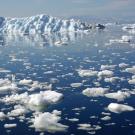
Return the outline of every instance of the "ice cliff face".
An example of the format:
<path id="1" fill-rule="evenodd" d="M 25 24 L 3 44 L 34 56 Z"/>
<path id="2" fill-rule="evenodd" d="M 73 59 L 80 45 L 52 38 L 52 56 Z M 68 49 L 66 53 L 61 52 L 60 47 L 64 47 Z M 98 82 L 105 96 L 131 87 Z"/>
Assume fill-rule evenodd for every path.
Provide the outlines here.
<path id="1" fill-rule="evenodd" d="M 15 33 L 32 34 L 37 34 L 35 33 L 42 34 L 54 32 L 61 32 L 59 33 L 66 32 L 78 32 L 89 31 L 93 26 L 88 24 L 87 23 L 83 23 L 80 21 L 75 21 L 74 19 L 68 20 L 61 19 L 46 15 L 39 15 L 30 17 L 22 18 L 8 18 L 0 17 L 0 32 L 5 33 Z M 95 27 L 99 28 L 103 28 L 105 27 L 99 24 L 97 25 L 94 26 Z"/>

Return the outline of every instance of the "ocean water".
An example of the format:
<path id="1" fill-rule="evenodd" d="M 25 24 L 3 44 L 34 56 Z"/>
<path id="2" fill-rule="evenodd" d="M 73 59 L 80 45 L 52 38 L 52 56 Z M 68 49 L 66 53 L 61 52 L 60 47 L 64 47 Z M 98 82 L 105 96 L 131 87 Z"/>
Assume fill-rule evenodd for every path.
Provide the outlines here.
<path id="1" fill-rule="evenodd" d="M 127 32 L 124 32 L 121 25 L 112 25 L 103 30 L 94 30 L 87 34 L 70 34 L 63 37 L 61 35 L 51 36 L 42 36 L 36 35 L 32 36 L 24 35 L 26 36 L 14 35 L 0 35 L 0 68 L 12 71 L 9 73 L 6 72 L 0 73 L 0 78 L 7 78 L 11 79 L 11 74 L 15 74 L 17 81 L 24 79 L 32 79 L 33 81 L 46 82 L 52 85 L 52 89 L 63 94 L 64 98 L 59 102 L 55 104 L 51 105 L 47 108 L 43 108 L 39 111 L 44 112 L 51 112 L 56 109 L 62 112 L 61 117 L 60 123 L 70 127 L 64 132 L 56 132 L 52 133 L 47 131 L 41 131 L 46 135 L 83 135 L 87 134 L 104 135 L 135 135 L 135 111 L 127 112 L 123 112 L 119 114 L 111 112 L 106 108 L 111 102 L 123 104 L 127 104 L 135 108 L 135 98 L 134 94 L 131 94 L 130 98 L 128 98 L 123 101 L 118 101 L 114 99 L 110 99 L 103 96 L 95 97 L 89 97 L 82 94 L 82 91 L 87 88 L 98 87 L 109 88 L 109 92 L 115 92 L 119 90 L 122 90 L 130 92 L 135 88 L 134 85 L 129 84 L 127 80 L 131 79 L 133 74 L 126 72 L 118 66 L 121 63 L 127 63 L 129 68 L 135 65 L 135 60 L 134 37 L 132 43 L 123 43 L 115 42 L 117 43 L 108 44 L 111 39 L 120 39 L 122 35 L 135 36 Z M 14 119 L 7 119 L 0 121 L 0 134 L 3 135 L 9 134 L 10 135 L 37 135 L 41 133 L 30 127 L 31 123 L 26 119 L 32 117 L 33 110 L 25 115 L 24 121 L 20 121 L 19 117 L 15 117 Z M 121 79 L 113 83 L 109 82 L 105 82 L 103 77 L 100 79 L 95 76 L 91 77 L 81 77 L 78 73 L 77 69 L 90 69 L 98 71 L 101 71 L 101 65 L 115 65 L 115 68 L 111 69 L 115 75 L 112 75 Z M 15 104 L 7 104 L 0 101 L 0 109 L 6 114 L 12 110 Z M 78 124 L 85 124 L 83 123 L 100 126 L 100 129 L 85 130 L 78 129 Z M 8 129 L 3 127 L 5 123 L 16 123 L 17 127 Z M 102 115 L 102 112 L 110 113 L 111 120 L 104 121 L 100 119 L 107 115 Z M 8 92 L 4 93 L 0 93 L 1 99 L 5 96 L 13 94 L 12 92 Z M 82 86 L 78 87 L 71 87 L 71 83 L 82 83 Z M 56 41 L 61 41 L 66 38 L 66 44 L 56 44 Z M 19 93 L 27 92 L 27 88 L 23 87 Z M 77 121 L 70 121 L 71 118 L 75 118 L 80 119 Z M 38 93 L 39 89 L 28 93 Z M 95 85 L 98 83 L 100 85 Z"/>

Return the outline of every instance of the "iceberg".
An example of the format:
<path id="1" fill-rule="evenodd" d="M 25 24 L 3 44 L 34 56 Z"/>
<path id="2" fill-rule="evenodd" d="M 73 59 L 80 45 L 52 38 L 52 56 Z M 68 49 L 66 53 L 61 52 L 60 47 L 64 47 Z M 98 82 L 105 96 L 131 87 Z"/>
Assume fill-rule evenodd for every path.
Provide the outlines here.
<path id="1" fill-rule="evenodd" d="M 54 33 L 72 32 L 84 32 L 88 31 L 93 28 L 105 29 L 104 25 L 99 24 L 95 24 L 94 26 L 90 24 L 83 22 L 79 21 L 79 20 L 77 21 L 73 19 L 61 19 L 47 15 L 43 14 L 42 15 L 38 15 L 30 17 L 18 18 L 8 18 L 0 17 L 0 32 L 3 33 L 9 33 L 13 34 L 15 33 L 32 34 L 39 34 Z"/>

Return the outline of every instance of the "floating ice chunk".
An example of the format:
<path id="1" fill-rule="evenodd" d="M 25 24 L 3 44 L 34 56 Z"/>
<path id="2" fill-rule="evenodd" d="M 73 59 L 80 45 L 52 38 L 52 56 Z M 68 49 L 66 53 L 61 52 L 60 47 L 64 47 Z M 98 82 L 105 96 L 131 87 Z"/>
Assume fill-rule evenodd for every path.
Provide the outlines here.
<path id="1" fill-rule="evenodd" d="M 44 72 L 44 74 L 52 74 L 54 72 L 52 71 L 48 71 Z"/>
<path id="2" fill-rule="evenodd" d="M 133 74 L 132 79 L 135 79 L 135 75 L 134 76 Z"/>
<path id="3" fill-rule="evenodd" d="M 60 123 L 58 123 L 61 119 L 61 117 L 55 114 L 50 113 L 48 112 L 44 112 L 46 113 L 41 113 L 36 116 L 35 117 L 33 120 L 33 125 L 37 131 L 46 131 L 54 133 L 56 132 L 65 131 L 67 130 L 68 126 L 64 125 Z"/>
<path id="4" fill-rule="evenodd" d="M 112 77 L 113 75 L 113 71 L 108 70 L 105 70 L 98 72 L 98 76 L 101 77 Z"/>
<path id="5" fill-rule="evenodd" d="M 127 24 L 125 27 L 124 25 L 122 29 L 125 30 L 131 29 L 135 29 L 135 24 Z"/>
<path id="6" fill-rule="evenodd" d="M 50 81 L 50 83 L 58 83 L 60 81 L 56 78 L 51 78 Z"/>
<path id="7" fill-rule="evenodd" d="M 112 126 L 117 124 L 115 123 L 108 123 L 104 125 L 108 126 Z"/>
<path id="8" fill-rule="evenodd" d="M 68 45 L 68 43 L 64 41 L 57 41 L 54 43 L 56 47 L 57 45 L 58 47 L 64 45 Z"/>
<path id="9" fill-rule="evenodd" d="M 102 112 L 102 115 L 106 115 L 110 116 L 111 114 L 112 113 Z"/>
<path id="10" fill-rule="evenodd" d="M 79 69 L 78 72 L 79 76 L 83 77 L 87 77 L 96 76 L 98 72 L 97 71 L 89 70 L 83 70 Z"/>
<path id="11" fill-rule="evenodd" d="M 125 42 L 130 42 L 132 38 L 133 37 L 129 36 L 124 35 L 123 37 L 122 35 L 122 41 Z"/>
<path id="12" fill-rule="evenodd" d="M 15 107 L 14 105 L 14 110 L 13 110 L 7 114 L 9 115 L 7 116 L 11 116 L 14 117 L 23 115 L 27 113 L 28 111 L 26 108 L 20 105 L 16 105 Z"/>
<path id="13" fill-rule="evenodd" d="M 101 68 L 99 69 L 104 70 L 110 70 L 115 68 L 117 66 L 115 65 L 101 65 Z"/>
<path id="14" fill-rule="evenodd" d="M 61 115 L 62 112 L 57 110 L 53 110 L 52 113 L 56 115 Z"/>
<path id="15" fill-rule="evenodd" d="M 135 24 L 128 24 L 122 28 L 123 30 L 128 32 L 132 34 L 135 34 Z"/>
<path id="16" fill-rule="evenodd" d="M 91 130 L 92 126 L 91 128 L 91 124 L 78 124 L 79 127 L 77 128 L 81 130 L 86 130 L 87 131 Z"/>
<path id="17" fill-rule="evenodd" d="M 122 104 L 114 103 L 110 103 L 108 106 L 109 111 L 116 113 L 120 113 L 128 111 L 134 111 L 134 108 L 130 106 Z"/>
<path id="18" fill-rule="evenodd" d="M 106 117 L 102 117 L 101 120 L 106 121 L 111 120 L 111 117 L 109 116 L 104 116 Z"/>
<path id="19" fill-rule="evenodd" d="M 125 92 L 120 91 L 116 92 L 110 93 L 105 94 L 105 97 L 118 100 L 119 101 L 124 101 L 125 99 L 130 97 L 130 93 L 129 92 Z"/>
<path id="20" fill-rule="evenodd" d="M 74 122 L 78 122 L 80 120 L 76 118 L 71 118 L 67 120 L 70 120 L 68 121 Z"/>
<path id="21" fill-rule="evenodd" d="M 7 128 L 14 128 L 18 125 L 16 124 L 4 124 L 4 127 Z"/>
<path id="22" fill-rule="evenodd" d="M 0 73 L 10 73 L 12 71 L 8 70 L 4 69 L 5 68 L 0 68 Z"/>
<path id="23" fill-rule="evenodd" d="M 76 87 L 80 87 L 84 84 L 80 83 L 71 83 L 71 85 L 70 83 L 71 87 L 78 88 Z"/>
<path id="24" fill-rule="evenodd" d="M 28 86 L 29 87 L 28 91 L 33 91 L 37 89 L 42 89 L 51 90 L 52 89 L 52 85 L 45 82 L 46 83 L 39 83 L 38 81 L 34 81 L 30 79 L 22 79 L 24 80 L 20 80 L 18 84 Z"/>
<path id="25" fill-rule="evenodd" d="M 1 101 L 9 104 L 20 103 L 28 103 L 28 97 L 29 97 L 27 92 L 20 94 L 13 94 L 9 96 L 8 95 L 1 99 Z"/>
<path id="26" fill-rule="evenodd" d="M 6 115 L 4 112 L 0 112 L 0 120 L 4 120 L 7 116 Z"/>
<path id="27" fill-rule="evenodd" d="M 120 63 L 119 66 L 121 68 L 125 68 L 129 65 L 125 63 L 124 63 Z"/>
<path id="28" fill-rule="evenodd" d="M 80 130 L 93 131 L 100 130 L 102 128 L 98 125 L 93 125 L 85 123 L 83 124 L 78 124 L 78 129 Z"/>
<path id="29" fill-rule="evenodd" d="M 29 85 L 33 83 L 33 81 L 32 80 L 22 79 L 24 80 L 20 80 L 19 83 L 21 85 Z"/>
<path id="30" fill-rule="evenodd" d="M 130 84 L 134 84 L 135 86 L 135 79 L 132 79 L 127 82 Z"/>
<path id="31" fill-rule="evenodd" d="M 29 106 L 29 107 L 34 106 L 46 106 L 52 104 L 54 104 L 58 102 L 63 98 L 63 94 L 53 91 L 47 90 L 49 91 L 40 91 L 40 93 L 36 94 L 27 95 L 29 94 L 27 92 L 20 94 L 14 94 L 10 96 L 7 96 L 0 100 L 3 102 L 11 104 L 14 103 L 19 103 Z"/>
<path id="32" fill-rule="evenodd" d="M 135 74 L 135 66 L 134 66 L 130 68 L 126 68 L 125 71 L 130 73 Z"/>
<path id="33" fill-rule="evenodd" d="M 85 91 L 84 89 L 82 93 L 87 96 L 90 97 L 95 97 L 104 96 L 104 94 L 108 92 L 108 89 L 107 88 L 103 88 L 99 87 L 100 88 L 86 88 Z"/>
<path id="34" fill-rule="evenodd" d="M 0 92 L 14 91 L 18 90 L 19 89 L 16 84 L 11 81 L 8 79 L 0 79 Z"/>
<path id="35" fill-rule="evenodd" d="M 71 110 L 76 111 L 81 111 L 86 109 L 86 107 L 81 107 L 79 108 L 74 108 Z"/>
<path id="36" fill-rule="evenodd" d="M 120 38 L 122 39 L 112 39 L 110 40 L 110 44 L 117 43 L 127 43 L 131 42 L 131 41 L 133 37 L 131 36 L 127 36 L 125 35 Z"/>
<path id="37" fill-rule="evenodd" d="M 30 98 L 29 103 L 31 104 L 40 105 L 45 103 L 46 101 L 50 103 L 56 103 L 62 99 L 63 98 L 63 94 L 53 91 L 47 90 L 49 91 L 46 91 L 42 92 L 42 91 L 38 94 L 33 94 L 29 96 Z M 37 98 L 35 98 L 39 95 L 40 98 L 39 99 Z M 35 100 L 37 99 L 37 101 Z"/>
<path id="38" fill-rule="evenodd" d="M 105 78 L 104 81 L 106 82 L 115 83 L 121 78 L 117 77 L 111 77 L 109 78 Z"/>

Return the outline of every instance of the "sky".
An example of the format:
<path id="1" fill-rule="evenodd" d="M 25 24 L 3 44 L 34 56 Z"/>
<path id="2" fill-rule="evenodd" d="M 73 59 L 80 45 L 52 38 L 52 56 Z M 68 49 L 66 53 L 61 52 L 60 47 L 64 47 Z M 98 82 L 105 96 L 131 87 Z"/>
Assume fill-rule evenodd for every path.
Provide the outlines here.
<path id="1" fill-rule="evenodd" d="M 41 14 L 48 14 L 50 15 L 59 17 L 60 16 L 66 17 L 75 16 L 90 16 L 95 17 L 93 16 L 100 17 L 119 17 L 134 16 L 135 18 L 135 0 L 0 0 L 0 16 L 13 17 L 21 17 L 34 15 Z"/>

